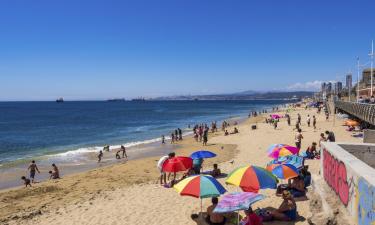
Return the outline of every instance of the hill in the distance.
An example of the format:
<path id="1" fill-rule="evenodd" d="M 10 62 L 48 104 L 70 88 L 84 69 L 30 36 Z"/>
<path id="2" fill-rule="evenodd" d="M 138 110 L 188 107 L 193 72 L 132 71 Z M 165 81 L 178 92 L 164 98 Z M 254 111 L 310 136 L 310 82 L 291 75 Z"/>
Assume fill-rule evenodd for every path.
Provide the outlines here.
<path id="1" fill-rule="evenodd" d="M 229 94 L 204 95 L 184 95 L 178 96 L 158 97 L 151 100 L 272 100 L 281 99 L 286 100 L 294 98 L 300 99 L 304 97 L 311 97 L 314 92 L 306 91 L 279 92 L 265 92 L 247 91 L 242 92 Z"/>

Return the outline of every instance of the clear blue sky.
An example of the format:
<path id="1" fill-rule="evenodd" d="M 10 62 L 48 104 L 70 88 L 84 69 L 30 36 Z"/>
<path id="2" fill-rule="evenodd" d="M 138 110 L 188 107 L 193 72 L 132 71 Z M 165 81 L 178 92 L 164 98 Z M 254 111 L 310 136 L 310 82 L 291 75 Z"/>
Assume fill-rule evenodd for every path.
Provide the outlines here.
<path id="1" fill-rule="evenodd" d="M 375 1 L 342 1 L 260 0 L 256 1 L 198 0 L 100 1 L 91 0 L 29 1 L 3 0 L 0 7 L 0 100 L 52 100 L 60 96 L 70 99 L 103 99 L 114 97 L 158 96 L 181 94 L 227 93 L 248 90 L 284 90 L 296 83 L 301 83 L 298 89 L 304 89 L 304 82 L 341 79 L 349 69 L 355 70 L 356 55 L 367 62 L 371 39 L 375 39 Z"/>

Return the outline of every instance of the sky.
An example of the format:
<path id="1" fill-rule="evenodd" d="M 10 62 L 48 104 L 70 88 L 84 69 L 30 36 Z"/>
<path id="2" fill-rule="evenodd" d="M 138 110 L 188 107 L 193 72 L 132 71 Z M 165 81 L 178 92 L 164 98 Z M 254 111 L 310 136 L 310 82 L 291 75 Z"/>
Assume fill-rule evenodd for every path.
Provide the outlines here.
<path id="1" fill-rule="evenodd" d="M 371 40 L 375 38 L 375 1 L 347 0 L 343 1 L 259 0 L 255 1 L 219 0 L 140 0 L 134 1 L 52 0 L 2 0 L 0 6 L 0 101 L 25 100 L 53 100 L 60 97 L 70 100 L 90 100 L 123 97 L 127 98 L 195 94 L 231 93 L 249 90 L 316 90 L 321 81 L 344 80 L 345 75 L 351 71 L 356 75 L 356 57 L 360 56 L 361 64 L 368 65 Z"/>

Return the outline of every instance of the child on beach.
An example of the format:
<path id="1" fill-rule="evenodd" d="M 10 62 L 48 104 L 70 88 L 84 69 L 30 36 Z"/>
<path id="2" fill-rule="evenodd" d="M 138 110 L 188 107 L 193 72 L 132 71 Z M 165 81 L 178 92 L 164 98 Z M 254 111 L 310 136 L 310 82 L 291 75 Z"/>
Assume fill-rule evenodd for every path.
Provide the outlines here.
<path id="1" fill-rule="evenodd" d="M 210 174 L 212 176 L 215 178 L 221 175 L 221 170 L 219 169 L 217 164 L 213 164 L 213 169 Z"/>
<path id="2" fill-rule="evenodd" d="M 23 176 L 20 178 L 24 181 L 25 187 L 29 187 L 28 186 L 32 187 L 30 179 L 28 179 L 24 176 Z"/>
<path id="3" fill-rule="evenodd" d="M 100 163 L 103 156 L 103 152 L 101 149 L 98 155 L 98 163 Z"/>
<path id="4" fill-rule="evenodd" d="M 120 154 L 119 154 L 121 150 L 120 150 L 116 152 L 115 158 L 117 159 L 121 159 Z"/>

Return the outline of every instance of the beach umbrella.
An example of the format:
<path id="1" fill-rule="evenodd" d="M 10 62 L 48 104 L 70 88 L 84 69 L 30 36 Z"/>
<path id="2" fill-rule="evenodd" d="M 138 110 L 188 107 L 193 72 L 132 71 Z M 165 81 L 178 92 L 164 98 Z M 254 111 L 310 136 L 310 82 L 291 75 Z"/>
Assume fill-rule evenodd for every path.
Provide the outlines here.
<path id="1" fill-rule="evenodd" d="M 276 159 L 271 160 L 267 165 L 267 167 L 274 164 L 290 164 L 297 168 L 298 169 L 302 168 L 304 163 L 304 158 L 302 156 L 294 155 L 288 155 L 290 156 L 280 157 Z"/>
<path id="2" fill-rule="evenodd" d="M 278 119 L 283 117 L 282 116 L 277 114 L 274 114 L 270 116 L 274 119 Z"/>
<path id="3" fill-rule="evenodd" d="M 270 146 L 267 151 L 268 152 L 268 156 L 275 159 L 281 157 L 290 155 L 294 155 L 298 154 L 299 150 L 299 149 L 293 146 L 291 146 L 283 144 L 274 144 Z"/>
<path id="4" fill-rule="evenodd" d="M 189 157 L 177 156 L 179 157 L 175 157 L 167 159 L 163 164 L 162 168 L 164 172 L 176 172 L 185 171 L 191 168 L 192 168 L 192 159 Z"/>
<path id="5" fill-rule="evenodd" d="M 357 126 L 360 124 L 356 121 L 352 120 L 351 121 L 347 121 L 346 124 L 348 126 Z"/>
<path id="6" fill-rule="evenodd" d="M 254 192 L 258 193 L 259 189 L 264 189 L 268 188 L 275 189 L 277 188 L 278 179 L 270 172 L 263 168 L 256 166 L 243 166 L 236 169 L 229 174 L 225 182 L 232 185 L 239 186 L 243 191 L 248 192 Z"/>
<path id="7" fill-rule="evenodd" d="M 221 199 L 217 205 L 214 210 L 215 213 L 223 213 L 232 212 L 240 210 L 245 210 L 249 208 L 252 204 L 265 198 L 265 196 L 261 194 L 250 192 L 233 192 L 235 193 L 231 193 L 224 195 L 223 195 Z"/>
<path id="8" fill-rule="evenodd" d="M 193 153 L 192 153 L 190 157 L 193 159 L 206 158 L 211 158 L 216 157 L 216 154 L 212 152 L 204 150 L 201 150 L 197 151 Z"/>
<path id="9" fill-rule="evenodd" d="M 267 170 L 272 172 L 275 176 L 281 179 L 288 179 L 296 177 L 299 175 L 299 172 L 297 168 L 292 165 L 288 164 L 273 164 L 268 166 L 267 165 Z"/>
<path id="10" fill-rule="evenodd" d="M 226 192 L 226 190 L 216 179 L 209 175 L 198 175 L 194 176 L 191 176 L 184 179 L 172 187 L 181 195 L 184 196 L 189 196 L 201 199 L 201 211 L 202 213 L 202 198 L 217 197 Z"/>

